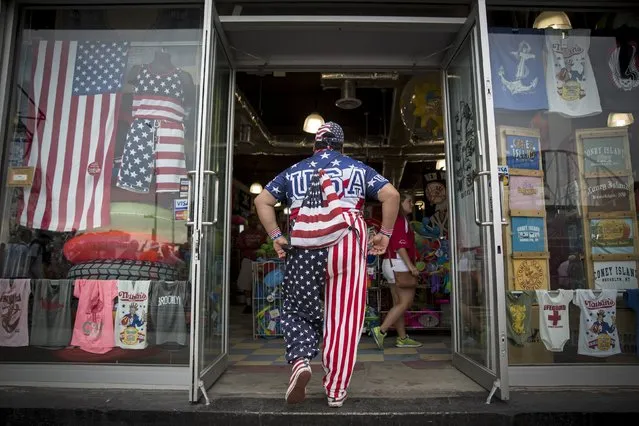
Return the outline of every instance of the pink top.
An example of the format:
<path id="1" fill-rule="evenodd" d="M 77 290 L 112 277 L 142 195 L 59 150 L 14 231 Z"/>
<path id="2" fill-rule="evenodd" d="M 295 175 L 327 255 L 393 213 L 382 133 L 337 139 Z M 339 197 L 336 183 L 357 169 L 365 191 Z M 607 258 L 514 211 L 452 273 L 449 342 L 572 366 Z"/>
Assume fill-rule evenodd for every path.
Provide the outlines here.
<path id="1" fill-rule="evenodd" d="M 74 296 L 79 299 L 71 345 L 79 347 L 88 352 L 100 354 L 110 351 L 114 346 L 113 300 L 117 295 L 117 280 L 75 280 Z"/>

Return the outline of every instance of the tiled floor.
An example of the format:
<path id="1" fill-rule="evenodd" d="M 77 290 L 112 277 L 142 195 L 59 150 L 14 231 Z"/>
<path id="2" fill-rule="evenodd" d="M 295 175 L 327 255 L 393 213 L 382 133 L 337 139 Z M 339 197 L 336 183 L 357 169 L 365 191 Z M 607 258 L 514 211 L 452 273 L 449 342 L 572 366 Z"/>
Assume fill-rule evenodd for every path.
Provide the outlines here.
<path id="1" fill-rule="evenodd" d="M 238 366 L 268 366 L 285 365 L 284 352 L 284 343 L 282 338 L 253 338 L 252 316 L 241 313 L 242 307 L 232 306 L 230 321 L 230 364 Z M 368 336 L 362 336 L 358 351 L 357 362 L 373 362 L 396 361 L 406 362 L 415 361 L 451 361 L 450 335 L 415 334 L 411 336 L 424 344 L 421 348 L 394 348 L 395 337 L 387 338 L 386 347 L 383 352 L 378 350 L 372 338 Z M 319 363 L 317 357 L 314 363 Z"/>

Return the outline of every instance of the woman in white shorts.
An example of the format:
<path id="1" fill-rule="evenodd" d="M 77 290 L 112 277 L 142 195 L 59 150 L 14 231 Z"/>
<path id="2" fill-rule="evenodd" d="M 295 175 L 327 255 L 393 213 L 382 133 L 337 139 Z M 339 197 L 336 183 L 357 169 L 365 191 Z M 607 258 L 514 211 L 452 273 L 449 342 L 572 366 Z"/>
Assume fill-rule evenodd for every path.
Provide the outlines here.
<path id="1" fill-rule="evenodd" d="M 415 294 L 415 287 L 409 288 L 395 286 L 395 272 L 409 272 L 416 277 L 420 274 L 415 265 L 416 251 L 414 234 L 409 224 L 407 216 L 412 213 L 414 205 L 413 195 L 409 193 L 401 193 L 401 201 L 399 214 L 396 220 L 385 257 L 382 263 L 382 271 L 386 281 L 390 284 L 393 301 L 393 307 L 388 313 L 383 323 L 378 327 L 374 327 L 372 331 L 373 336 L 380 350 L 383 350 L 383 344 L 388 328 L 394 326 L 398 335 L 395 346 L 413 348 L 422 346 L 422 344 L 408 337 L 405 327 L 404 314 L 412 305 Z"/>

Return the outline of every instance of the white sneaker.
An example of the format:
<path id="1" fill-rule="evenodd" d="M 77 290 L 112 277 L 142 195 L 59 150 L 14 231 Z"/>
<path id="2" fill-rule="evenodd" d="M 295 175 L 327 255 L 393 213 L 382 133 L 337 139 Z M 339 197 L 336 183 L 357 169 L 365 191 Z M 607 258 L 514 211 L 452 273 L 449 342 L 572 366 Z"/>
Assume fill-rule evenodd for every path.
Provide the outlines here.
<path id="1" fill-rule="evenodd" d="M 305 359 L 299 362 L 294 365 L 292 374 L 289 382 L 289 386 L 287 390 L 285 399 L 288 404 L 297 404 L 303 402 L 306 397 L 306 387 L 310 380 L 312 375 L 312 371 L 308 360 Z"/>
<path id="2" fill-rule="evenodd" d="M 342 407 L 344 402 L 347 398 L 347 397 L 345 394 L 342 398 L 338 399 L 339 398 L 328 397 L 328 406 L 331 407 L 337 408 Z"/>

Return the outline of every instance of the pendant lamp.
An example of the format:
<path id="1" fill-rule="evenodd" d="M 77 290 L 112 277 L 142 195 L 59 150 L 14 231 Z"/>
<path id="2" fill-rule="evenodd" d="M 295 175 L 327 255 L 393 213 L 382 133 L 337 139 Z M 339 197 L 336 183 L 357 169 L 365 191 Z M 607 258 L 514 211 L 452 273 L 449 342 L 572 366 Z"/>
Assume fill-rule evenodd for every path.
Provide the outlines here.
<path id="1" fill-rule="evenodd" d="M 545 29 L 549 28 L 563 30 L 567 30 L 572 29 L 571 23 L 566 13 L 559 11 L 545 11 L 538 15 L 534 22 L 533 27 L 537 29 Z"/>
<path id="2" fill-rule="evenodd" d="M 623 127 L 628 126 L 634 123 L 634 118 L 632 113 L 610 113 L 608 117 L 608 124 L 607 122 L 608 127 Z"/>
<path id="3" fill-rule="evenodd" d="M 262 192 L 263 188 L 261 184 L 257 182 L 256 182 L 251 185 L 249 190 L 251 194 L 259 194 Z"/>
<path id="4" fill-rule="evenodd" d="M 324 119 L 319 113 L 313 112 L 307 116 L 304 122 L 303 129 L 305 132 L 313 134 L 317 133 L 318 129 L 324 124 Z"/>

